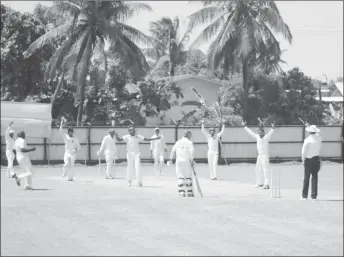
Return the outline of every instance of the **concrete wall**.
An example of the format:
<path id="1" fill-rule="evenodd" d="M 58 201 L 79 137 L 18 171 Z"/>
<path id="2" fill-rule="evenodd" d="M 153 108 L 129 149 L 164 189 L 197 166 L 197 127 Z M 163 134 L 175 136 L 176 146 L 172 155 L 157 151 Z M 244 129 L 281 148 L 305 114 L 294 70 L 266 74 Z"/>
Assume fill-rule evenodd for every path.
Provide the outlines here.
<path id="1" fill-rule="evenodd" d="M 207 105 L 211 105 L 217 98 L 217 93 L 221 86 L 220 84 L 205 80 L 197 78 L 186 78 L 175 83 L 183 89 L 184 98 L 179 99 L 180 105 L 184 102 L 192 100 L 193 101 L 199 101 L 196 95 L 192 89 L 193 87 L 203 96 L 205 100 Z M 163 122 L 157 117 L 147 119 L 147 125 L 154 125 L 169 124 L 170 118 L 175 120 L 179 120 L 182 116 L 182 111 L 186 112 L 186 113 L 194 109 L 196 107 L 189 106 L 175 106 L 170 110 L 166 112 L 165 118 Z"/>
<path id="2" fill-rule="evenodd" d="M 304 128 L 300 126 L 289 126 L 285 127 L 277 127 L 274 134 L 271 139 L 270 148 L 271 159 L 299 159 L 304 136 L 308 136 L 304 132 Z M 222 147 L 221 156 L 233 161 L 253 159 L 257 156 L 256 144 L 252 138 L 246 133 L 242 127 L 228 127 L 222 138 Z M 27 138 L 27 145 L 36 147 L 36 151 L 29 154 L 32 160 L 41 161 L 62 161 L 64 152 L 64 144 L 61 136 L 58 132 L 58 128 L 53 128 L 51 140 Z M 99 158 L 95 155 L 99 149 L 102 138 L 107 134 L 109 127 L 92 127 L 89 131 L 86 127 L 75 128 L 75 134 L 78 138 L 82 146 L 82 150 L 77 154 L 77 160 L 82 161 L 86 159 L 89 161 L 95 161 Z M 328 126 L 326 127 L 320 127 L 323 140 L 322 156 L 328 158 L 340 159 L 342 155 L 342 144 L 341 139 L 342 128 L 339 126 Z M 195 145 L 195 156 L 198 160 L 206 158 L 207 146 L 206 141 L 199 127 L 187 127 L 192 131 L 193 135 L 192 139 Z M 176 140 L 182 137 L 185 128 L 161 127 L 161 131 L 165 136 L 169 152 Z M 146 137 L 150 137 L 153 133 L 154 127 L 150 126 L 144 127 L 137 127 L 137 132 Z M 142 158 L 150 158 L 149 143 L 142 143 L 141 148 Z M 125 158 L 125 145 L 122 143 L 118 143 L 119 156 L 120 160 Z M 127 134 L 127 128 L 124 127 L 116 129 L 120 136 Z M 1 136 L 1 150 L 3 159 L 5 152 L 5 140 Z M 252 130 L 257 131 L 257 127 L 253 127 Z"/>

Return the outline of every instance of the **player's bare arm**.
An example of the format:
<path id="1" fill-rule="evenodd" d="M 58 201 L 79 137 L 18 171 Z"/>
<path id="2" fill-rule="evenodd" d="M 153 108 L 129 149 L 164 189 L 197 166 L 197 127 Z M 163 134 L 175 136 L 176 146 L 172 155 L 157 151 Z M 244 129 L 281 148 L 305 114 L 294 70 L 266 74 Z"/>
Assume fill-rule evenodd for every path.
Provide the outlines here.
<path id="1" fill-rule="evenodd" d="M 144 137 L 143 140 L 144 141 L 151 141 L 158 140 L 162 137 L 159 136 L 155 138 L 148 138 Z"/>
<path id="2" fill-rule="evenodd" d="M 63 116 L 61 119 L 61 121 L 59 131 L 61 133 L 63 133 L 63 126 L 66 120 Z"/>
<path id="3" fill-rule="evenodd" d="M 115 134 L 116 140 L 120 142 L 124 141 L 125 140 L 121 137 L 118 137 L 120 136 L 116 133 Z"/>
<path id="4" fill-rule="evenodd" d="M 34 147 L 32 148 L 20 148 L 21 152 L 25 153 L 34 151 L 37 149 Z"/>

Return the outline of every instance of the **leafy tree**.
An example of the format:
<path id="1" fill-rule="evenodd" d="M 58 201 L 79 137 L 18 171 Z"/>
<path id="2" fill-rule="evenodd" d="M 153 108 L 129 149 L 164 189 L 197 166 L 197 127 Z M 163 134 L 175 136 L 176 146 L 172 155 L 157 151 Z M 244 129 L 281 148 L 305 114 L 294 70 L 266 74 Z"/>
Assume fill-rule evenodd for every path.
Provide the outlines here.
<path id="1" fill-rule="evenodd" d="M 138 82 L 138 86 L 141 92 L 141 102 L 138 107 L 139 111 L 144 113 L 144 117 L 150 117 L 159 116 L 162 120 L 165 115 L 166 111 L 170 110 L 174 106 L 178 104 L 177 99 L 184 97 L 183 93 L 181 88 L 169 79 L 162 79 L 157 81 L 149 80 Z"/>
<path id="2" fill-rule="evenodd" d="M 173 21 L 168 17 L 164 17 L 159 20 L 155 22 L 151 22 L 150 26 L 150 30 L 151 34 L 154 39 L 154 47 L 150 48 L 144 49 L 144 53 L 149 57 L 155 60 L 156 62 L 155 66 L 151 72 L 151 76 L 156 76 L 160 77 L 173 76 L 175 75 L 175 70 L 178 65 L 184 65 L 187 61 L 192 60 L 196 61 L 204 59 L 204 54 L 199 50 L 195 50 L 185 51 L 187 41 L 188 42 L 191 31 L 187 30 L 184 35 L 180 36 L 180 25 L 179 19 L 177 16 Z"/>
<path id="3" fill-rule="evenodd" d="M 274 121 L 277 124 L 285 125 L 300 124 L 299 117 L 312 123 L 317 124 L 322 124 L 323 104 L 319 101 L 315 100 L 316 93 L 316 89 L 311 79 L 300 72 L 298 68 L 295 68 L 280 76 L 267 75 L 263 73 L 259 73 L 254 76 L 250 82 L 250 88 L 247 103 L 250 112 L 247 116 L 246 121 L 253 126 L 258 124 L 258 117 L 268 124 Z M 232 107 L 234 115 L 243 116 L 244 92 L 241 81 L 232 83 L 230 82 L 222 87 L 219 92 L 221 106 L 228 107 Z"/>
<path id="4" fill-rule="evenodd" d="M 249 1 L 239 0 L 237 1 L 204 1 L 204 8 L 198 11 L 190 16 L 189 29 L 192 30 L 195 26 L 205 23 L 211 23 L 201 33 L 191 46 L 193 48 L 216 37 L 212 42 L 209 48 L 208 59 L 211 68 L 217 68 L 222 62 L 225 75 L 230 71 L 241 71 L 242 75 L 245 101 L 243 114 L 245 121 L 248 117 L 249 113 L 248 103 L 249 87 L 249 81 L 251 72 L 254 67 L 259 67 L 270 66 L 278 68 L 278 63 L 280 59 L 281 51 L 279 44 L 272 31 L 279 32 L 291 43 L 292 36 L 288 26 L 284 22 L 274 1 L 263 1 L 253 0 Z"/>
<path id="5" fill-rule="evenodd" d="M 23 53 L 29 46 L 29 45 L 46 32 L 43 24 L 33 15 L 28 13 L 22 14 L 7 7 L 1 4 L 1 91 L 3 95 L 8 91 L 12 99 L 19 100 L 24 100 L 26 96 L 35 92 L 36 88 L 43 88 L 44 84 L 42 83 L 43 73 L 43 67 L 45 63 L 52 55 L 52 50 L 51 46 L 46 46 L 40 51 L 26 59 L 23 55 Z"/>
<path id="6" fill-rule="evenodd" d="M 77 91 L 75 103 L 78 108 L 77 124 L 81 124 L 85 95 L 86 79 L 89 73 L 89 69 L 92 57 L 95 52 L 103 55 L 103 60 L 106 66 L 107 56 L 104 49 L 105 45 L 105 39 L 109 41 L 110 47 L 109 51 L 113 53 L 121 61 L 121 65 L 129 70 L 134 69 L 136 77 L 142 77 L 148 69 L 148 65 L 140 49 L 134 42 L 146 43 L 150 43 L 150 38 L 134 28 L 127 25 L 123 22 L 126 18 L 131 17 L 141 10 L 146 10 L 151 11 L 151 8 L 147 5 L 139 3 L 132 3 L 121 1 L 56 1 L 49 10 L 58 15 L 70 15 L 66 23 L 50 31 L 39 38 L 31 44 L 26 53 L 29 56 L 49 42 L 60 39 L 64 39 L 62 44 L 57 50 L 47 66 L 46 73 L 46 79 L 54 79 L 57 77 L 67 77 L 71 80 L 77 82 Z"/>
<path id="7" fill-rule="evenodd" d="M 317 101 L 315 98 L 317 94 L 317 90 L 313 83 L 311 78 L 307 76 L 297 68 L 292 68 L 294 69 L 288 71 L 282 78 L 283 84 L 283 89 L 287 91 L 287 100 L 286 104 L 289 112 L 285 113 L 285 120 L 286 124 L 300 123 L 297 118 L 300 117 L 304 120 L 308 120 L 310 123 L 317 124 L 322 124 L 323 115 L 324 107 L 321 101 Z"/>

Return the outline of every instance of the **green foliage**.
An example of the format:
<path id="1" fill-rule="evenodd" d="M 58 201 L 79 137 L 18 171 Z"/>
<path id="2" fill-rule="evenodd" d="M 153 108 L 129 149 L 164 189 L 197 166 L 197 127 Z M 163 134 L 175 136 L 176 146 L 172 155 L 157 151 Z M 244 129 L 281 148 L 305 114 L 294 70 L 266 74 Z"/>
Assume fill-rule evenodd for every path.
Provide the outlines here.
<path id="1" fill-rule="evenodd" d="M 261 73 L 256 74 L 250 82 L 250 88 L 247 101 L 248 107 L 250 111 L 247 116 L 247 123 L 251 125 L 258 125 L 258 117 L 265 121 L 266 125 L 274 121 L 278 124 L 285 125 L 300 124 L 299 117 L 314 124 L 323 124 L 323 114 L 324 108 L 320 101 L 315 100 L 316 93 L 316 89 L 312 83 L 311 79 L 300 72 L 298 68 L 295 68 L 278 77 Z M 230 83 L 221 88 L 219 93 L 221 106 L 231 107 L 234 115 L 243 116 L 244 95 L 244 91 L 242 86 L 242 82 L 236 82 L 232 84 Z"/>
<path id="2" fill-rule="evenodd" d="M 46 62 L 51 56 L 52 50 L 51 45 L 48 45 L 38 52 L 29 58 L 25 58 L 23 53 L 29 46 L 29 45 L 46 32 L 43 24 L 33 15 L 28 13 L 22 14 L 11 9 L 11 8 L 1 5 L 1 89 L 2 95 L 10 91 L 11 96 L 17 100 L 24 100 L 28 94 L 33 94 L 37 88 L 43 88 L 43 68 Z"/>
<path id="3" fill-rule="evenodd" d="M 43 46 L 48 44 L 57 40 L 62 40 L 62 43 L 48 63 L 46 71 L 46 79 L 54 79 L 61 76 L 77 83 L 77 92 L 75 98 L 75 104 L 78 108 L 78 114 L 77 121 L 81 124 L 85 97 L 86 84 L 86 79 L 89 74 L 92 57 L 96 55 L 104 57 L 99 59 L 104 62 L 105 72 L 107 69 L 107 60 L 108 56 L 105 51 L 105 38 L 109 41 L 110 45 L 109 50 L 112 59 L 118 59 L 121 66 L 131 71 L 136 78 L 140 78 L 144 76 L 148 69 L 148 65 L 140 49 L 135 43 L 139 42 L 149 44 L 151 39 L 141 32 L 123 23 L 126 18 L 130 18 L 140 10 L 152 10 L 147 4 L 133 3 L 121 1 L 55 1 L 49 11 L 60 16 L 66 17 L 66 23 L 51 30 L 39 38 L 30 45 L 25 53 L 28 58 Z"/>

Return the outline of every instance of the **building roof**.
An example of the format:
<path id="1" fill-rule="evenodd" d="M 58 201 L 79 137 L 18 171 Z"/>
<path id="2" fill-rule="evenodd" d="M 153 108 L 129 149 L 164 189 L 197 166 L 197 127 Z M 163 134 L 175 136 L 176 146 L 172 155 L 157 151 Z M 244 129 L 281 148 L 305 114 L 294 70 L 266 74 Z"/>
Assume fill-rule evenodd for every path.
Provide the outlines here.
<path id="1" fill-rule="evenodd" d="M 172 79 L 174 82 L 178 82 L 187 79 L 193 78 L 203 80 L 211 83 L 218 84 L 220 86 L 224 85 L 219 81 L 213 80 L 212 80 L 199 76 L 191 74 L 187 75 L 182 75 L 167 77 L 160 78 L 159 80 L 168 79 Z"/>
<path id="2" fill-rule="evenodd" d="M 344 86 L 343 88 L 343 82 L 339 82 L 335 83 L 335 85 L 343 97 L 344 93 L 343 95 L 343 90 Z"/>
<path id="3" fill-rule="evenodd" d="M 337 97 L 322 97 L 322 101 L 325 102 L 343 102 L 343 97 L 341 96 Z M 316 100 L 320 100 L 319 97 L 316 97 Z"/>

